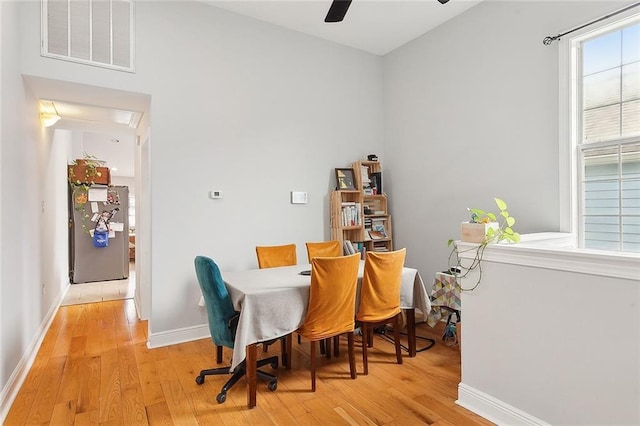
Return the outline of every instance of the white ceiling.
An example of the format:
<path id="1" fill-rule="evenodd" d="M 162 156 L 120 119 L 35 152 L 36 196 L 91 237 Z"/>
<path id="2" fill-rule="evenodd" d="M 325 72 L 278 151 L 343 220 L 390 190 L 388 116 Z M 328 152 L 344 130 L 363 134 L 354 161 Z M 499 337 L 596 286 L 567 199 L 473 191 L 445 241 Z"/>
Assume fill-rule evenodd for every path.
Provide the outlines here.
<path id="1" fill-rule="evenodd" d="M 324 19 L 332 0 L 201 0 L 204 2 L 239 14 L 262 20 L 286 28 L 366 51 L 378 55 L 384 55 L 421 35 L 481 2 L 483 0 L 450 0 L 445 5 L 436 0 L 353 0 L 343 21 L 338 23 L 325 23 Z"/>

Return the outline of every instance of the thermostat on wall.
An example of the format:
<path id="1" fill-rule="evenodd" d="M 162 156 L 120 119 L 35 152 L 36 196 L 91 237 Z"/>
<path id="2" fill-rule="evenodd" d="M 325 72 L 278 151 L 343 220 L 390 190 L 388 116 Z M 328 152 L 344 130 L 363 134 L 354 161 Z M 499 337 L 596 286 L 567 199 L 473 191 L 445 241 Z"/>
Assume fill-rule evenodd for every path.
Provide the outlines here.
<path id="1" fill-rule="evenodd" d="M 218 199 L 223 198 L 223 192 L 218 190 L 211 190 L 209 193 L 209 197 L 212 199 Z"/>

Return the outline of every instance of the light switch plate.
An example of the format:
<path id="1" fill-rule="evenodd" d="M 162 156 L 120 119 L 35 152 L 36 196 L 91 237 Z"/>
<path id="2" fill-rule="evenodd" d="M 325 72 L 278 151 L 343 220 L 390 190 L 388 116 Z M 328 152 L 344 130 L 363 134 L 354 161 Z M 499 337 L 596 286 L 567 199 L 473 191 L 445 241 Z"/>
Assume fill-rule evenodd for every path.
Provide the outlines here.
<path id="1" fill-rule="evenodd" d="M 209 191 L 209 197 L 212 199 L 218 199 L 223 198 L 223 192 L 219 190 L 213 190 Z"/>
<path id="2" fill-rule="evenodd" d="M 309 201 L 308 200 L 307 192 L 293 191 L 291 191 L 291 203 L 294 204 L 305 204 Z"/>

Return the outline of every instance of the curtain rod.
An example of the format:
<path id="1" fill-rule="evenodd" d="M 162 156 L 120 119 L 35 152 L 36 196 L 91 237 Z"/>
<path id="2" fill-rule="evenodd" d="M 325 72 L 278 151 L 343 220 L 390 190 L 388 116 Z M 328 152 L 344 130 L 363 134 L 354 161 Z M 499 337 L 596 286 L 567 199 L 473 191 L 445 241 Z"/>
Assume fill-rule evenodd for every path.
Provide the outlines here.
<path id="1" fill-rule="evenodd" d="M 543 44 L 546 46 L 550 45 L 554 41 L 558 40 L 562 37 L 566 35 L 598 22 L 599 22 L 635 7 L 640 6 L 640 1 L 636 2 L 623 8 L 608 14 L 599 18 L 586 23 L 580 26 L 555 36 L 548 36 L 543 39 Z"/>

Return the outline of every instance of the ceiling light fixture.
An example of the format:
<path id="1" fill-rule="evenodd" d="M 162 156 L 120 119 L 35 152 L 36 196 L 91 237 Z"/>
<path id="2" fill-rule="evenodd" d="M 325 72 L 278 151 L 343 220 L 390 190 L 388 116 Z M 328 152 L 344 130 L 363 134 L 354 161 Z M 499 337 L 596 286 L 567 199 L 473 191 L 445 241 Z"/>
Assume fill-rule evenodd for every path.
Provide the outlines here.
<path id="1" fill-rule="evenodd" d="M 61 119 L 55 106 L 52 101 L 44 101 L 40 100 L 40 116 L 43 127 L 49 127 L 53 125 Z"/>

